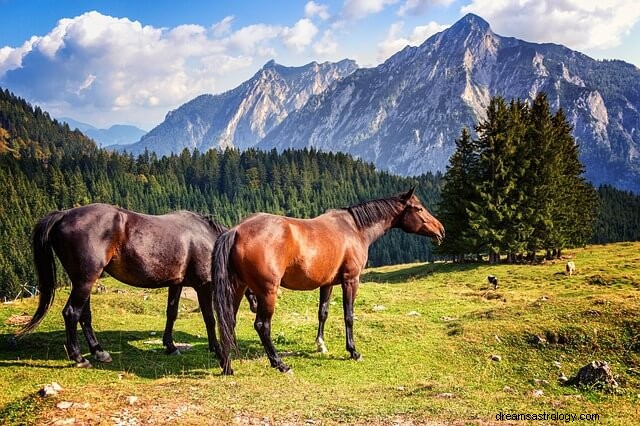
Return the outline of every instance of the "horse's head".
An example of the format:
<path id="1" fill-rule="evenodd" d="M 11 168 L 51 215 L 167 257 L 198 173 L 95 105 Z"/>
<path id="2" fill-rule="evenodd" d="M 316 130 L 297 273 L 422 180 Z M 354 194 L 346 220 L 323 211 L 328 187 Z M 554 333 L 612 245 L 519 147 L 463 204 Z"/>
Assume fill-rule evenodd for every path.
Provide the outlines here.
<path id="1" fill-rule="evenodd" d="M 445 236 L 445 230 L 442 224 L 423 206 L 418 198 L 414 193 L 414 187 L 399 196 L 399 198 L 404 205 L 398 221 L 398 226 L 404 231 L 408 233 L 413 233 L 430 237 L 440 244 Z"/>

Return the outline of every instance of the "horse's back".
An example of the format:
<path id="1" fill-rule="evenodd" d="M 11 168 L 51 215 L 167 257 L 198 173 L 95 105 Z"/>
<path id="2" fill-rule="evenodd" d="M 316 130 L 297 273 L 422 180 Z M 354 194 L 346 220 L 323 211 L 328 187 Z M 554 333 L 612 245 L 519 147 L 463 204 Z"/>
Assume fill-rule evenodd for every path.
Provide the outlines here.
<path id="1" fill-rule="evenodd" d="M 323 215 L 313 219 L 299 219 L 263 213 L 259 213 L 248 218 L 236 226 L 236 242 L 232 255 L 237 263 L 243 265 L 239 273 L 250 280 L 267 281 L 281 280 L 284 287 L 307 290 L 317 288 L 323 285 L 335 283 L 351 244 L 351 240 L 343 220 L 335 215 Z"/>
<path id="2" fill-rule="evenodd" d="M 217 235 L 210 224 L 200 216 L 190 212 L 182 211 L 161 215 L 148 215 L 101 203 L 96 203 L 67 210 L 55 228 L 56 236 L 54 248 L 70 275 L 91 275 L 103 269 L 116 278 L 131 285 L 143 287 L 161 287 L 173 284 L 198 285 L 211 280 L 211 256 Z"/>

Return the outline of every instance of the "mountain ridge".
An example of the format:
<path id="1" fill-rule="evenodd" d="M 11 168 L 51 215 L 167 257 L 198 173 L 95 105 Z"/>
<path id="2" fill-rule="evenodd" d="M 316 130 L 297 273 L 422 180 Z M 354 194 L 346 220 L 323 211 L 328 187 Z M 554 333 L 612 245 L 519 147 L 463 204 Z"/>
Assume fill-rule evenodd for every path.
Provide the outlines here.
<path id="1" fill-rule="evenodd" d="M 270 60 L 251 78 L 237 87 L 219 95 L 202 95 L 168 113 L 164 122 L 146 135 L 136 144 L 123 148 L 137 154 L 147 149 L 162 155 L 186 148 L 203 150 L 232 147 L 242 149 L 256 147 L 264 150 L 313 147 L 321 150 L 347 153 L 375 164 L 378 168 L 400 175 L 417 175 L 427 172 L 444 172 L 463 126 L 470 129 L 485 117 L 485 111 L 492 96 L 530 100 L 542 91 L 546 93 L 553 109 L 563 108 L 579 145 L 587 177 L 594 185 L 607 184 L 640 193 L 640 69 L 622 61 L 597 61 L 584 54 L 555 43 L 534 43 L 495 34 L 488 22 L 476 15 L 468 14 L 447 29 L 430 37 L 418 46 L 407 46 L 376 67 L 356 69 L 353 61 L 345 60 L 334 64 L 313 62 L 301 67 L 286 67 Z M 343 64 L 339 71 L 322 72 L 317 67 L 329 67 Z"/>
<path id="2" fill-rule="evenodd" d="M 331 85 L 334 81 L 355 70 L 357 66 L 353 60 L 346 59 L 335 63 L 327 62 L 322 63 L 314 62 L 298 67 L 288 67 L 278 64 L 273 60 L 269 61 L 250 79 L 233 89 L 217 95 L 205 94 L 199 96 L 168 113 L 163 123 L 153 129 L 136 143 L 122 148 L 135 154 L 140 153 L 146 149 L 154 151 L 160 155 L 180 152 L 183 148 L 206 150 L 213 148 L 221 148 L 236 147 L 242 149 L 254 146 L 292 111 L 303 106 L 311 95 L 321 92 Z"/>

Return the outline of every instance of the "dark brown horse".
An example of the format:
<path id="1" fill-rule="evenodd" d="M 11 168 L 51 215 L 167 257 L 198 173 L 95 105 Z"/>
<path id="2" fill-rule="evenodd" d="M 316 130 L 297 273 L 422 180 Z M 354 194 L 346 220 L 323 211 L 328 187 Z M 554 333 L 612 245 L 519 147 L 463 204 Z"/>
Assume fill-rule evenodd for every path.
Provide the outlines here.
<path id="1" fill-rule="evenodd" d="M 72 282 L 71 294 L 63 310 L 65 324 L 68 356 L 80 367 L 91 367 L 89 361 L 82 356 L 77 337 L 77 324 L 80 323 L 91 352 L 98 361 L 111 362 L 111 356 L 101 348 L 93 330 L 90 304 L 91 288 L 104 271 L 122 282 L 138 287 L 147 288 L 169 287 L 166 325 L 162 341 L 168 354 L 179 353 L 173 341 L 172 332 L 178 309 L 178 303 L 183 285 L 195 288 L 208 335 L 209 349 L 221 357 L 215 333 L 215 323 L 212 302 L 212 256 L 215 240 L 226 228 L 203 216 L 187 211 L 181 211 L 159 216 L 141 214 L 104 204 L 91 204 L 81 207 L 49 213 L 36 224 L 33 236 L 34 259 L 38 275 L 40 295 L 38 307 L 33 317 L 17 334 L 21 336 L 33 330 L 41 321 L 55 298 L 55 252 Z"/>
<path id="2" fill-rule="evenodd" d="M 235 346 L 235 318 L 244 291 L 248 287 L 257 297 L 257 313 L 254 325 L 272 366 L 283 372 L 290 370 L 276 351 L 270 336 L 271 320 L 273 314 L 279 286 L 296 290 L 310 290 L 321 288 L 321 312 L 324 294 L 328 300 L 330 286 L 341 284 L 343 293 L 343 305 L 346 330 L 346 348 L 352 359 L 361 359 L 353 340 L 353 305 L 359 283 L 360 274 L 366 264 L 369 246 L 391 228 L 399 228 L 406 232 L 429 236 L 440 242 L 445 234 L 443 226 L 422 205 L 412 190 L 391 198 L 374 200 L 343 209 L 331 210 L 313 219 L 297 219 L 262 213 L 251 216 L 220 236 L 216 242 L 214 253 L 214 305 L 218 318 L 221 342 L 221 364 L 224 374 L 233 374 L 228 352 Z"/>

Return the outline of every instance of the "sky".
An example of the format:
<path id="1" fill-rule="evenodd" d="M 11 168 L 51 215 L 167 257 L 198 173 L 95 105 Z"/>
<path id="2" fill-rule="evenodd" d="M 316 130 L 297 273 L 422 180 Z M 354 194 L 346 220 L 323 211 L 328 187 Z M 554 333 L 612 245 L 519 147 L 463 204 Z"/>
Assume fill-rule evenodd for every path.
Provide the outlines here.
<path id="1" fill-rule="evenodd" d="M 68 117 L 102 128 L 117 124 L 130 124 L 149 130 L 162 122 L 167 113 L 201 94 L 217 94 L 233 88 L 253 75 L 270 59 L 287 66 L 299 66 L 311 62 L 337 61 L 346 58 L 355 59 L 360 67 L 376 66 L 407 45 L 418 46 L 430 36 L 447 28 L 467 13 L 474 13 L 487 21 L 495 33 L 534 42 L 550 42 L 565 45 L 597 59 L 620 59 L 640 67 L 640 0 L 315 0 L 309 1 L 121 0 L 99 1 L 77 0 L 0 0 L 0 86 L 44 109 L 54 117 Z"/>

